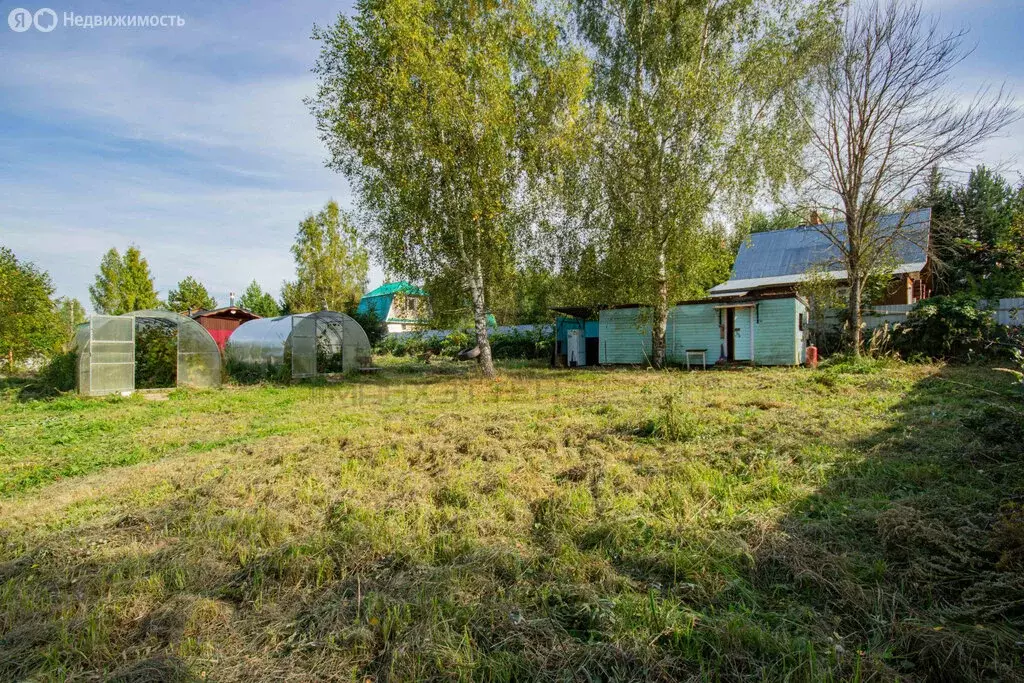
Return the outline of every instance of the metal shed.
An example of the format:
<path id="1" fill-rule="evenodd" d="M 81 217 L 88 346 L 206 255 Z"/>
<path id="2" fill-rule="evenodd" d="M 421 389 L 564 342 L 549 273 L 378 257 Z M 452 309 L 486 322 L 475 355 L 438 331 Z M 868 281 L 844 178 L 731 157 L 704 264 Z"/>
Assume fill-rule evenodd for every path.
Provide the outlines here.
<path id="1" fill-rule="evenodd" d="M 248 369 L 295 378 L 307 378 L 330 373 L 344 372 L 366 366 L 370 361 L 370 345 L 367 335 L 357 321 L 347 315 L 332 311 L 309 313 L 251 320 L 238 327 L 228 339 L 225 350 L 230 370 L 234 372 Z"/>
<path id="2" fill-rule="evenodd" d="M 174 347 L 174 382 L 176 386 L 205 387 L 219 386 L 221 382 L 221 355 L 216 342 L 200 324 L 190 318 L 169 311 L 145 310 L 132 312 L 119 316 L 96 315 L 76 329 L 75 345 L 78 353 L 77 386 L 79 393 L 92 396 L 135 391 L 136 387 L 137 353 L 147 354 L 145 339 L 152 334 L 159 335 Z"/>

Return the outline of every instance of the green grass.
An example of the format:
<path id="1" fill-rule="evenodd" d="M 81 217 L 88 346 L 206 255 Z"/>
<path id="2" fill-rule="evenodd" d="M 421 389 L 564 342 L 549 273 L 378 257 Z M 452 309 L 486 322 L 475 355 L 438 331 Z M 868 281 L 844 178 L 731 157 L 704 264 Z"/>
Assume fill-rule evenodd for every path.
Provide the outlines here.
<path id="1" fill-rule="evenodd" d="M 986 368 L 839 362 L 820 370 L 768 369 L 692 373 L 625 370 L 553 371 L 526 363 L 506 364 L 497 383 L 482 380 L 471 365 L 384 360 L 382 373 L 330 385 L 265 386 L 174 392 L 163 402 L 144 398 L 21 400 L 15 387 L 0 391 L 0 680 L 681 680 L 1024 680 L 1024 401 L 1009 376 Z"/>

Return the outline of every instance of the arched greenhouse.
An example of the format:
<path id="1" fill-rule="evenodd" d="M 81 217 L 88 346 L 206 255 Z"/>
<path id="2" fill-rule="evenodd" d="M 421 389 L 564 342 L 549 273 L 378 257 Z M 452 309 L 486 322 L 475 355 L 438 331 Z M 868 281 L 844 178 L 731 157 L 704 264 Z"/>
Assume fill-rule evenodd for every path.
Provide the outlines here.
<path id="1" fill-rule="evenodd" d="M 218 346 L 207 330 L 191 318 L 167 311 L 143 310 L 116 316 L 97 315 L 78 327 L 75 340 L 78 357 L 77 385 L 79 393 L 92 396 L 133 391 L 137 389 L 174 386 L 215 387 L 221 384 L 221 356 Z"/>
<path id="2" fill-rule="evenodd" d="M 344 372 L 367 366 L 370 362 L 370 344 L 366 333 L 356 320 L 347 315 L 331 311 L 320 312 L 251 320 L 238 327 L 229 338 L 225 349 L 229 370 L 233 375 L 243 378 L 275 376 L 285 378 L 307 378 L 325 374 Z"/>

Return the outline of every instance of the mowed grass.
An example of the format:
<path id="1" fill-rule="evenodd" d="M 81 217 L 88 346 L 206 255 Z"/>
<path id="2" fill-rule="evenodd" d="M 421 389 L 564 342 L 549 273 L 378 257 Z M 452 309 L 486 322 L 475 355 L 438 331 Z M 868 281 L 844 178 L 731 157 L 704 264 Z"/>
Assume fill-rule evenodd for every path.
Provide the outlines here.
<path id="1" fill-rule="evenodd" d="M 166 681 L 337 680 L 1024 680 L 1024 403 L 1010 376 L 991 369 L 912 365 L 662 373 L 627 369 L 552 371 L 542 367 L 505 366 L 497 383 L 480 379 L 473 367 L 391 362 L 377 375 L 335 384 L 173 391 L 167 400 L 63 398 L 21 402 L 12 389 L 0 400 L 0 680 Z"/>

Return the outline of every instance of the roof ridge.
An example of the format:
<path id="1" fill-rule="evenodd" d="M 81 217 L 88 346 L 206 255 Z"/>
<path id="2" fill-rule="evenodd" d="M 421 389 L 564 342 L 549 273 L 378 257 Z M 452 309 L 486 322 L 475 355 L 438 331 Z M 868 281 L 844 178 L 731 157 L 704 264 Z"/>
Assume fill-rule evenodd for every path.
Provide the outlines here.
<path id="1" fill-rule="evenodd" d="M 801 224 L 796 226 L 771 230 L 766 230 L 750 233 L 750 236 L 761 234 L 769 234 L 808 229 L 816 229 L 819 225 L 811 224 Z M 919 207 L 905 213 L 907 217 L 920 212 L 929 212 L 929 220 L 932 207 Z M 903 212 L 886 213 L 878 218 L 881 219 L 903 215 Z M 823 226 L 845 224 L 846 220 L 841 220 L 819 224 Z"/>

